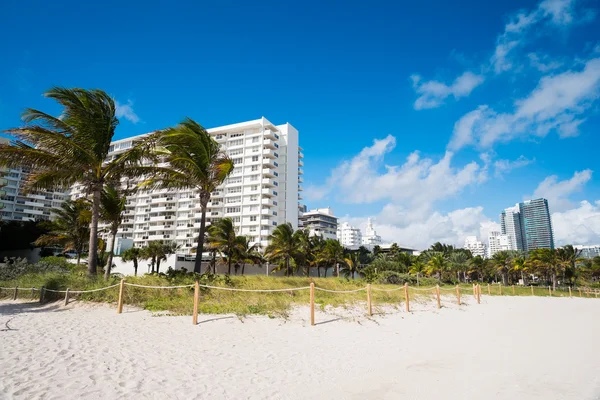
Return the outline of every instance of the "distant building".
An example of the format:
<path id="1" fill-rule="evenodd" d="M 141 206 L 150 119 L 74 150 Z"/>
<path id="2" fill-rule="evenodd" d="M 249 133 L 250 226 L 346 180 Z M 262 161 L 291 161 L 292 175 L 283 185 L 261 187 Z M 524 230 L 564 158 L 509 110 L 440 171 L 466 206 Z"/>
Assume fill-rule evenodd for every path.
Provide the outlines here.
<path id="1" fill-rule="evenodd" d="M 555 249 L 553 231 L 548 203 L 546 199 L 540 198 L 538 199 L 528 200 L 519 204 L 521 223 L 523 246 L 525 251 L 541 248 Z"/>
<path id="2" fill-rule="evenodd" d="M 377 234 L 374 228 L 370 218 L 368 218 L 366 230 L 365 234 L 362 238 L 362 244 L 371 250 L 374 246 L 381 245 L 382 243 L 381 237 Z"/>
<path id="3" fill-rule="evenodd" d="M 362 244 L 362 234 L 360 229 L 351 225 L 347 222 L 338 225 L 337 234 L 337 238 L 340 243 L 346 248 L 355 249 L 359 248 Z"/>
<path id="4" fill-rule="evenodd" d="M 590 246 L 582 245 L 574 245 L 573 247 L 576 249 L 581 250 L 580 258 L 587 258 L 589 259 L 600 256 L 600 245 L 588 245 Z"/>
<path id="5" fill-rule="evenodd" d="M 505 234 L 501 234 L 500 232 L 496 231 L 490 231 L 488 238 L 487 257 L 490 258 L 495 254 L 501 251 L 511 250 L 511 245 L 509 236 Z"/>
<path id="6" fill-rule="evenodd" d="M 517 204 L 513 207 L 508 208 L 503 211 L 500 218 L 502 234 L 508 235 L 510 250 L 514 250 L 527 251 L 539 248 L 547 248 L 554 249 L 554 237 L 548 203 L 546 199 L 541 198 L 537 199 L 529 200 Z"/>
<path id="7" fill-rule="evenodd" d="M 338 224 L 338 220 L 335 216 L 331 208 L 327 207 L 328 208 L 318 208 L 304 212 L 299 218 L 300 224 L 303 228 L 309 229 L 311 236 L 317 235 L 327 239 L 337 239 Z"/>
<path id="8" fill-rule="evenodd" d="M 0 211 L 1 219 L 7 221 L 32 221 L 49 220 L 53 215 L 50 210 L 54 208 L 60 207 L 61 203 L 69 197 L 66 193 L 57 191 L 32 191 L 25 194 L 23 186 L 29 171 L 24 168 L 3 168 L 0 172 Z M 8 144 L 9 140 L 5 138 L 0 138 L 0 143 Z"/>
<path id="9" fill-rule="evenodd" d="M 509 242 L 510 250 L 524 250 L 524 247 L 522 237 L 521 221 L 520 217 L 519 206 L 518 205 L 505 209 L 502 213 L 500 218 L 501 222 L 501 233 L 507 236 Z"/>
<path id="10" fill-rule="evenodd" d="M 464 249 L 469 250 L 474 257 L 479 256 L 485 259 L 486 255 L 486 245 L 478 240 L 476 236 L 467 236 L 465 240 Z"/>

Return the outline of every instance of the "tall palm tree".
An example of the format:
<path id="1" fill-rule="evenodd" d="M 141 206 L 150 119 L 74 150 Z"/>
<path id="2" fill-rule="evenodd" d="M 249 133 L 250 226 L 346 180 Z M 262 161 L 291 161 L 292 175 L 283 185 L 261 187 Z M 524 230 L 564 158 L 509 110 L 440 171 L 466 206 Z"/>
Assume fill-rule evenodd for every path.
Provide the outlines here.
<path id="1" fill-rule="evenodd" d="M 558 261 L 564 268 L 565 273 L 566 277 L 573 280 L 573 285 L 576 284 L 578 272 L 577 267 L 578 262 L 582 261 L 581 256 L 582 250 L 574 248 L 572 245 L 566 245 L 561 248 L 556 249 L 556 254 Z"/>
<path id="2" fill-rule="evenodd" d="M 497 271 L 501 274 L 503 285 L 508 285 L 508 274 L 511 264 L 511 255 L 510 251 L 503 250 L 498 252 L 493 255 L 492 260 Z"/>
<path id="3" fill-rule="evenodd" d="M 113 185 L 106 185 L 101 195 L 100 214 L 100 220 L 108 225 L 107 229 L 111 240 L 111 251 L 109 252 L 108 259 L 105 269 L 105 280 L 107 280 L 110 276 L 114 254 L 114 249 L 117 232 L 122 222 L 126 201 L 126 196 L 118 190 Z"/>
<path id="4" fill-rule="evenodd" d="M 527 281 L 525 272 L 527 271 L 529 266 L 528 261 L 525 257 L 521 256 L 519 256 L 512 259 L 512 269 L 510 269 L 520 275 L 524 285 L 527 286 Z"/>
<path id="5" fill-rule="evenodd" d="M 269 237 L 270 243 L 265 250 L 265 257 L 271 262 L 278 263 L 282 263 L 288 277 L 294 274 L 291 266 L 291 260 L 296 257 L 298 257 L 300 250 L 300 243 L 297 236 L 294 235 L 294 231 L 292 225 L 289 223 L 285 223 L 277 226 Z"/>
<path id="6" fill-rule="evenodd" d="M 298 268 L 302 268 L 304 265 L 304 272 L 306 276 L 310 276 L 310 271 L 311 263 L 314 259 L 313 244 L 312 238 L 316 236 L 311 237 L 309 229 L 299 229 L 294 232 L 294 236 L 295 236 L 299 243 L 299 249 L 298 253 L 295 258 L 295 262 Z"/>
<path id="7" fill-rule="evenodd" d="M 138 247 L 133 247 L 131 248 L 126 250 L 121 254 L 121 258 L 123 262 L 133 261 L 134 271 L 134 276 L 137 276 L 138 266 L 139 259 L 140 260 L 144 258 L 142 254 L 142 249 Z"/>
<path id="8" fill-rule="evenodd" d="M 93 255 L 97 253 L 98 239 L 98 224 L 101 195 L 105 182 L 115 180 L 119 177 L 133 172 L 127 168 L 141 161 L 141 149 L 145 147 L 138 143 L 112 160 L 107 161 L 108 151 L 118 123 L 115 104 L 112 98 L 102 90 L 69 89 L 56 87 L 46 92 L 45 96 L 58 102 L 63 108 L 58 118 L 34 109 L 26 109 L 23 114 L 24 127 L 9 129 L 4 132 L 17 138 L 8 145 L 0 145 L 0 163 L 8 167 L 24 167 L 32 170 L 25 182 L 25 190 L 54 189 L 68 189 L 79 183 L 85 192 L 91 195 L 92 205 L 89 245 L 89 253 Z M 92 256 L 88 258 L 88 276 L 96 275 L 97 257 Z"/>
<path id="9" fill-rule="evenodd" d="M 187 118 L 174 128 L 170 128 L 152 135 L 157 144 L 153 155 L 166 163 L 162 166 L 146 166 L 146 173 L 149 177 L 141 186 L 160 188 L 193 189 L 199 192 L 201 215 L 201 222 L 197 245 L 194 272 L 201 273 L 202 256 L 204 249 L 204 240 L 206 228 L 206 211 L 211 195 L 219 185 L 223 183 L 233 170 L 234 166 L 233 161 L 221 150 L 219 145 L 201 125 L 191 119 Z"/>
<path id="10" fill-rule="evenodd" d="M 246 236 L 238 236 L 237 238 L 238 246 L 235 258 L 237 261 L 242 263 L 241 275 L 244 275 L 245 269 L 245 264 L 261 264 L 263 261 L 263 257 L 259 250 L 259 245 L 255 243 L 256 244 L 250 244 L 249 238 Z"/>
<path id="11" fill-rule="evenodd" d="M 323 267 L 323 262 L 319 258 L 319 254 L 321 254 L 325 245 L 325 239 L 320 235 L 316 235 L 311 237 L 310 236 L 309 249 L 309 253 L 308 262 L 310 267 L 315 268 L 316 266 L 317 272 L 317 276 L 320 277 L 320 272 L 322 265 Z"/>
<path id="12" fill-rule="evenodd" d="M 77 200 L 75 201 L 67 200 L 62 203 L 60 208 L 55 208 L 50 211 L 57 216 L 49 225 L 51 231 L 39 237 L 34 243 L 41 246 L 48 245 L 58 245 L 63 246 L 63 251 L 74 250 L 77 255 L 77 265 L 79 265 L 82 251 L 89 240 L 90 232 L 89 224 L 91 216 L 89 204 L 86 200 Z"/>
<path id="13" fill-rule="evenodd" d="M 227 259 L 228 269 L 228 275 L 230 275 L 232 263 L 237 254 L 243 250 L 243 245 L 238 238 L 235 227 L 231 218 L 223 218 L 209 226 L 207 242 L 210 248 L 219 251 L 222 256 Z"/>
<path id="14" fill-rule="evenodd" d="M 557 279 L 558 274 L 559 270 L 562 266 L 557 259 L 557 254 L 554 249 L 544 248 L 540 248 L 534 250 L 530 252 L 530 259 L 534 265 L 546 272 L 546 276 L 550 275 L 551 282 L 554 289 L 556 289 Z"/>

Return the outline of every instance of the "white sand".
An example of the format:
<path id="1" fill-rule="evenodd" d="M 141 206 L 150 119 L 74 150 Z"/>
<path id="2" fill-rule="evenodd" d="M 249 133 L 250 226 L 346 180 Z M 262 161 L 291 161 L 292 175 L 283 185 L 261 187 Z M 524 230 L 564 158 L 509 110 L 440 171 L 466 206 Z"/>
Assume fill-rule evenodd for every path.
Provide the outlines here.
<path id="1" fill-rule="evenodd" d="M 429 305 L 415 305 L 416 312 L 408 314 L 401 309 L 369 319 L 362 316 L 363 310 L 336 311 L 352 317 L 339 320 L 330 313 L 317 313 L 318 326 L 308 326 L 308 308 L 297 309 L 289 320 L 252 317 L 241 320 L 232 316 L 200 316 L 201 325 L 192 326 L 190 317 L 154 317 L 148 312 L 128 308 L 121 316 L 107 306 L 73 304 L 65 307 L 58 303 L 43 306 L 33 303 L 0 302 L 0 399 L 7 399 L 247 399 L 539 399 L 598 399 L 600 395 L 600 299 L 532 298 L 484 298 L 481 305 L 471 303 L 458 309 L 447 301 L 447 308 L 438 311 Z"/>

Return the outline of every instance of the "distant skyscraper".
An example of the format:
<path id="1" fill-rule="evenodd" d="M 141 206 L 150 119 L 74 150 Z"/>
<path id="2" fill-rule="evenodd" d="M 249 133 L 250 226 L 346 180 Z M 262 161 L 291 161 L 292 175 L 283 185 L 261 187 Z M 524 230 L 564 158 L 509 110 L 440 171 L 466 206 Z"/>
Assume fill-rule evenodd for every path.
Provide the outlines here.
<path id="1" fill-rule="evenodd" d="M 360 229 L 356 227 L 351 226 L 347 221 L 343 223 L 338 225 L 337 232 L 337 238 L 340 243 L 346 248 L 353 249 L 357 249 L 361 246 L 362 242 L 362 234 Z"/>
<path id="2" fill-rule="evenodd" d="M 480 256 L 484 259 L 486 256 L 486 248 L 485 244 L 480 241 L 478 241 L 476 236 L 467 236 L 465 240 L 464 248 L 470 251 L 473 257 Z"/>
<path id="3" fill-rule="evenodd" d="M 501 234 L 508 236 L 509 246 L 509 250 L 524 250 L 524 246 L 522 238 L 521 219 L 520 220 L 519 204 L 514 207 L 511 207 L 504 210 L 501 215 Z"/>
<path id="4" fill-rule="evenodd" d="M 548 203 L 546 199 L 540 198 L 526 201 L 519 203 L 523 247 L 525 251 L 541 248 L 547 248 L 554 249 L 554 240 L 551 220 Z"/>

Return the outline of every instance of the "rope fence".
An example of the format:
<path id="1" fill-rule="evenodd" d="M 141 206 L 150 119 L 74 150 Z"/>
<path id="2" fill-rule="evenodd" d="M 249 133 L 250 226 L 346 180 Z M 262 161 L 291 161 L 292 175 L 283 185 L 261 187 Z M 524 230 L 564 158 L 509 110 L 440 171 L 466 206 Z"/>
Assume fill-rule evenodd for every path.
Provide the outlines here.
<path id="1" fill-rule="evenodd" d="M 36 291 L 40 292 L 39 303 L 44 302 L 46 292 L 55 293 L 65 293 L 64 305 L 68 305 L 70 294 L 80 294 L 97 292 L 119 287 L 119 293 L 117 307 L 117 313 L 122 314 L 125 286 L 147 289 L 173 289 L 194 288 L 193 324 L 197 326 L 200 288 L 227 291 L 264 293 L 288 292 L 310 290 L 310 317 L 311 325 L 315 326 L 315 316 L 314 312 L 315 300 L 315 291 L 330 293 L 350 293 L 367 292 L 367 314 L 372 317 L 372 291 L 381 292 L 391 292 L 404 290 L 404 300 L 406 311 L 410 313 L 410 298 L 409 289 L 418 292 L 432 292 L 436 299 L 437 309 L 441 308 L 441 291 L 454 292 L 458 306 L 461 306 L 461 291 L 466 289 L 458 285 L 452 288 L 442 288 L 438 285 L 431 287 L 412 287 L 407 284 L 395 288 L 387 289 L 373 287 L 368 283 L 366 287 L 350 290 L 332 290 L 318 287 L 312 282 L 307 286 L 294 288 L 272 289 L 248 289 L 213 286 L 200 284 L 198 281 L 194 284 L 174 286 L 152 286 L 129 283 L 122 279 L 119 283 L 101 288 L 86 290 L 60 290 L 48 289 L 43 286 L 39 288 L 33 287 L 29 288 L 15 287 L 0 287 L 0 292 L 4 290 L 13 292 L 13 300 L 17 300 L 19 291 L 31 291 L 32 298 Z M 600 293 L 599 289 L 584 288 L 577 288 L 580 297 L 597 297 Z M 482 291 L 481 284 L 473 284 L 473 298 L 480 304 Z M 487 284 L 487 294 L 491 297 L 493 285 Z M 503 295 L 503 288 L 502 284 L 497 284 L 498 294 Z M 552 296 L 557 291 L 548 286 L 548 295 Z M 568 286 L 568 297 L 573 297 L 573 289 Z M 510 286 L 512 295 L 516 295 L 515 285 Z M 535 296 L 534 286 L 531 285 L 531 295 Z M 537 287 L 537 290 L 546 290 L 545 287 Z M 518 290 L 526 289 L 526 286 L 520 286 Z M 509 286 L 503 286 L 508 290 Z"/>

